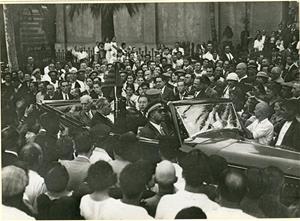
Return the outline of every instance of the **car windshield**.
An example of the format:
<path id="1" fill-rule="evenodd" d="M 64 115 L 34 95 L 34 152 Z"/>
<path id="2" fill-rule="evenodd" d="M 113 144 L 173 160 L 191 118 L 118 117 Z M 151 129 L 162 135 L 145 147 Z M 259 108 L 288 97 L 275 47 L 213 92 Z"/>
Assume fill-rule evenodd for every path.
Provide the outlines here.
<path id="1" fill-rule="evenodd" d="M 186 130 L 188 134 L 188 137 L 192 138 L 202 134 L 203 133 L 213 131 L 217 131 L 223 129 L 241 129 L 241 126 L 232 103 L 227 102 L 225 103 L 219 103 L 197 104 L 187 104 L 175 106 L 176 111 L 178 116 Z"/>

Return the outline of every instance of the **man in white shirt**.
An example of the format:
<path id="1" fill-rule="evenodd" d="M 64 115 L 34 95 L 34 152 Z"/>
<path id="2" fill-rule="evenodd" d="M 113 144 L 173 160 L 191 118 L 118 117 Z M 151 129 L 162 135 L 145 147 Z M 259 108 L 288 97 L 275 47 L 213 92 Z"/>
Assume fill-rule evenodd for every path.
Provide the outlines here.
<path id="1" fill-rule="evenodd" d="M 181 52 L 183 56 L 184 54 L 184 49 L 179 46 L 179 42 L 176 42 L 175 45 L 175 47 L 172 51 L 172 55 L 176 55 L 178 53 L 176 52 Z"/>
<path id="2" fill-rule="evenodd" d="M 183 209 L 189 207 L 195 206 L 199 207 L 203 210 L 206 215 L 213 214 L 220 206 L 216 203 L 210 200 L 204 192 L 205 185 L 204 183 L 206 180 L 208 168 L 208 163 L 204 155 L 198 150 L 193 150 L 187 154 L 182 163 L 183 167 L 183 171 L 182 174 L 186 182 L 185 190 L 180 190 L 176 193 L 171 195 L 166 195 L 162 197 L 157 207 L 155 219 L 174 219 L 177 213 Z"/>
<path id="3" fill-rule="evenodd" d="M 25 162 L 26 162 L 29 167 L 28 175 L 29 181 L 24 193 L 23 198 L 25 204 L 29 205 L 29 206 L 34 214 L 37 214 L 37 197 L 43 193 L 46 192 L 46 187 L 44 181 L 44 180 L 37 172 L 39 169 L 41 165 L 43 157 L 42 151 L 41 147 L 38 144 L 34 143 L 33 143 L 25 145 L 20 152 L 20 159 Z"/>
<path id="4" fill-rule="evenodd" d="M 120 185 L 122 192 L 122 199 L 120 200 L 110 202 L 103 206 L 103 211 L 101 215 L 101 219 L 109 220 L 122 219 L 120 220 L 127 219 L 153 219 L 147 212 L 145 209 L 139 206 L 142 194 L 145 189 L 146 185 L 146 181 L 144 177 L 144 172 L 140 165 L 134 163 L 126 166 L 121 173 L 120 178 Z"/>
<path id="5" fill-rule="evenodd" d="M 72 54 L 76 57 L 78 61 L 81 61 L 88 58 L 88 53 L 82 48 L 84 47 L 80 47 L 79 50 L 80 51 L 75 51 L 75 49 L 72 49 Z"/>
<path id="6" fill-rule="evenodd" d="M 268 119 L 271 113 L 271 109 L 267 103 L 258 103 L 255 108 L 254 113 L 255 115 L 248 120 L 252 122 L 246 129 L 247 137 L 253 139 L 257 142 L 264 145 L 269 145 L 273 138 L 274 127 L 273 125 Z"/>
<path id="7" fill-rule="evenodd" d="M 208 59 L 209 61 L 213 60 L 213 54 L 212 53 L 213 47 L 212 43 L 208 43 L 207 46 L 207 52 L 203 55 L 203 59 Z"/>

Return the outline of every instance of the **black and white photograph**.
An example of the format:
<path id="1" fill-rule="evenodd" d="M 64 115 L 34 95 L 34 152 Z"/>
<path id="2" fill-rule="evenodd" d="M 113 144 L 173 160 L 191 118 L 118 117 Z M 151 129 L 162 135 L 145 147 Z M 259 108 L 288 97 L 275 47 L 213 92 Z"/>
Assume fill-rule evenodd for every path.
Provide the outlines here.
<path id="1" fill-rule="evenodd" d="M 181 2 L 116 2 L 45 2 L 35 2 L 1 3 L 0 25 L 1 123 L 2 207 L 1 220 L 136 220 L 159 219 L 224 219 L 237 220 L 261 218 L 300 218 L 300 74 L 299 1 Z"/>

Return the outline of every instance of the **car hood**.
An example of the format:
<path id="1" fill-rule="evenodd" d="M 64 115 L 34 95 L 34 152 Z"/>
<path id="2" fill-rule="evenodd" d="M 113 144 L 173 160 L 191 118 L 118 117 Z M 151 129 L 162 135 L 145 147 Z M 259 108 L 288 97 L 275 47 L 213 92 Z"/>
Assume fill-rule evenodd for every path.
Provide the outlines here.
<path id="1" fill-rule="evenodd" d="M 243 141 L 235 139 L 221 138 L 197 138 L 192 141 L 185 142 L 181 148 L 182 151 L 187 152 L 193 149 L 198 149 L 202 151 L 208 155 L 216 154 L 225 158 L 229 164 L 230 164 L 242 167 L 257 167 L 262 168 L 270 166 L 275 166 L 281 169 L 286 175 L 294 177 L 300 178 L 300 153 L 273 147 L 269 146 L 260 145 L 260 144 L 248 141 Z"/>

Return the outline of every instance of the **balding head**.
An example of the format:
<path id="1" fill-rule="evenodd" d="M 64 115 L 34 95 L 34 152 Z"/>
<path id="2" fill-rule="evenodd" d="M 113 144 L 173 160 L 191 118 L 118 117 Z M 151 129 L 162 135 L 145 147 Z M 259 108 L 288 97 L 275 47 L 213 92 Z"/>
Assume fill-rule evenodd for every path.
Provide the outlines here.
<path id="1" fill-rule="evenodd" d="M 239 78 L 244 77 L 246 75 L 247 71 L 247 67 L 246 63 L 242 63 L 244 62 L 240 63 L 236 66 L 236 73 L 238 74 Z"/>
<path id="2" fill-rule="evenodd" d="M 38 144 L 34 143 L 29 143 L 22 148 L 20 152 L 20 159 L 25 162 L 30 169 L 36 168 L 39 166 L 43 159 L 43 153 L 41 148 Z"/>
<path id="3" fill-rule="evenodd" d="M 281 68 L 279 67 L 273 67 L 271 70 L 271 79 L 274 80 L 275 80 L 280 76 L 281 72 Z"/>
<path id="4" fill-rule="evenodd" d="M 90 111 L 92 102 L 93 101 L 92 98 L 88 95 L 84 95 L 80 98 L 80 102 L 83 110 L 86 112 Z"/>
<path id="5" fill-rule="evenodd" d="M 166 160 L 163 161 L 157 164 L 157 165 L 155 173 L 156 182 L 160 185 L 162 185 L 166 186 L 174 184 L 177 180 L 175 169 L 175 168 L 171 162 Z"/>
<path id="6" fill-rule="evenodd" d="M 272 110 L 270 106 L 269 107 L 268 103 L 265 102 L 261 102 L 257 104 L 254 111 L 255 117 L 261 121 L 269 117 L 272 112 Z"/>
<path id="7" fill-rule="evenodd" d="M 221 178 L 219 186 L 220 192 L 221 202 L 227 201 L 228 202 L 235 203 L 239 203 L 244 196 L 246 192 L 247 188 L 246 187 L 246 180 L 245 176 L 241 173 L 238 172 L 231 169 L 227 169 L 229 170 L 224 171 Z"/>

